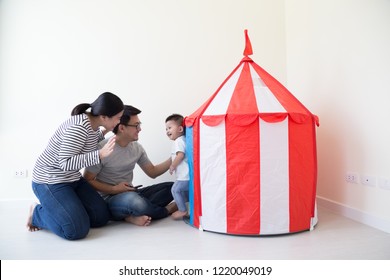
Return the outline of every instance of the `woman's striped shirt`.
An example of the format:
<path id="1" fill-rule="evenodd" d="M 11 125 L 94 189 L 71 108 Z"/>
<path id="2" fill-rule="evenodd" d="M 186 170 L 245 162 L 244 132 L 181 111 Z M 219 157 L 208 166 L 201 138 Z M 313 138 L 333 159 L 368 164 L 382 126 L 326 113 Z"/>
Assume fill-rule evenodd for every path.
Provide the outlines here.
<path id="1" fill-rule="evenodd" d="M 52 184 L 70 182 L 78 181 L 81 177 L 80 170 L 85 167 L 95 165 L 100 163 L 98 148 L 98 143 L 105 138 L 100 130 L 94 131 L 91 126 L 88 116 L 83 114 L 72 116 L 72 117 L 60 125 L 60 126 L 51 138 L 46 148 L 37 160 L 32 175 L 32 179 L 35 183 L 44 184 Z"/>

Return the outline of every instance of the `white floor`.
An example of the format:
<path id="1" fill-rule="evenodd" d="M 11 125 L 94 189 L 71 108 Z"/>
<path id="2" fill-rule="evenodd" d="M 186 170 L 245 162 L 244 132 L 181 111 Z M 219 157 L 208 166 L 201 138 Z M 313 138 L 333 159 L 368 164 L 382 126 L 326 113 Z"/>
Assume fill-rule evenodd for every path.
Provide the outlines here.
<path id="1" fill-rule="evenodd" d="M 200 231 L 181 221 L 174 221 L 169 218 L 154 222 L 148 227 L 140 227 L 122 222 L 112 222 L 108 226 L 98 229 L 92 229 L 86 239 L 75 241 L 66 241 L 47 231 L 43 230 L 31 233 L 24 229 L 30 201 L 0 201 L 0 218 L 2 226 L 0 233 L 0 260 L 158 260 L 275 260 L 390 260 L 390 234 L 375 229 L 338 215 L 334 214 L 323 208 L 318 208 L 318 215 L 319 221 L 314 230 L 290 235 L 263 237 L 252 237 L 234 236 Z"/>

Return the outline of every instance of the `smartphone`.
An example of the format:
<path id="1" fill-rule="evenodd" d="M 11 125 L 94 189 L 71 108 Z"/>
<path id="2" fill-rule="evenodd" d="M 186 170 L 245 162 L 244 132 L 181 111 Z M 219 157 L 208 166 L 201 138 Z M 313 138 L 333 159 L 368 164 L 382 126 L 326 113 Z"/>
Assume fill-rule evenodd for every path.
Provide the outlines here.
<path id="1" fill-rule="evenodd" d="M 144 185 L 136 185 L 138 186 L 133 186 L 133 188 L 137 189 L 143 186 Z"/>

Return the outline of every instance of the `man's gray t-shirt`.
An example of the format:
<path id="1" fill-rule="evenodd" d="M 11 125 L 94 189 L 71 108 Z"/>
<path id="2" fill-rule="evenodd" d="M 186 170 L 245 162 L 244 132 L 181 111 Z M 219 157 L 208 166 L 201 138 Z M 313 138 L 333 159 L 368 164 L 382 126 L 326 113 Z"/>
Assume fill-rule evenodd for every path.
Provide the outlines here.
<path id="1" fill-rule="evenodd" d="M 126 182 L 132 185 L 133 175 L 133 171 L 135 167 L 135 163 L 142 167 L 146 164 L 151 163 L 145 151 L 141 145 L 138 142 L 134 141 L 129 143 L 126 147 L 122 147 L 116 143 L 114 147 L 113 151 L 109 156 L 102 159 L 100 164 L 93 166 L 87 167 L 86 170 L 94 174 L 97 174 L 96 179 L 99 181 L 112 185 L 116 185 L 122 182 Z M 99 143 L 99 149 L 105 145 L 109 139 L 105 139 Z M 106 194 L 101 194 L 104 196 Z"/>

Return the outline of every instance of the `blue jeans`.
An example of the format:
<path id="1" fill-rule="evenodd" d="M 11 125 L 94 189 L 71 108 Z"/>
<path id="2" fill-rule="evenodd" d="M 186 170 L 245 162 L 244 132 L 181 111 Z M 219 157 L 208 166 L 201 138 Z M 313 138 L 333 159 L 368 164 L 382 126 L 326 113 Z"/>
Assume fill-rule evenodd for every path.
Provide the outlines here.
<path id="1" fill-rule="evenodd" d="M 87 236 L 90 227 L 99 227 L 107 224 L 110 217 L 109 211 L 105 202 L 100 196 L 83 177 L 79 181 L 67 183 L 53 184 L 38 184 L 33 181 L 32 186 L 33 190 L 41 204 L 36 206 L 33 213 L 32 224 L 37 227 L 44 229 L 48 229 L 59 236 L 69 240 L 81 239 Z"/>
<path id="2" fill-rule="evenodd" d="M 138 191 L 131 191 L 109 196 L 106 200 L 113 219 L 119 221 L 131 215 L 138 216 L 146 215 L 155 220 L 167 217 L 169 213 L 165 206 L 172 202 L 173 198 L 171 193 L 171 189 L 173 182 L 166 182 L 139 189 Z"/>
<path id="3" fill-rule="evenodd" d="M 185 203 L 188 202 L 189 192 L 189 181 L 175 181 L 175 182 L 172 187 L 172 194 L 175 201 L 177 205 L 179 211 L 185 212 L 187 209 Z"/>

